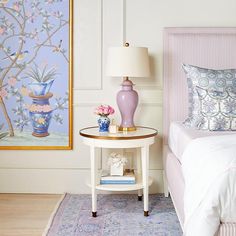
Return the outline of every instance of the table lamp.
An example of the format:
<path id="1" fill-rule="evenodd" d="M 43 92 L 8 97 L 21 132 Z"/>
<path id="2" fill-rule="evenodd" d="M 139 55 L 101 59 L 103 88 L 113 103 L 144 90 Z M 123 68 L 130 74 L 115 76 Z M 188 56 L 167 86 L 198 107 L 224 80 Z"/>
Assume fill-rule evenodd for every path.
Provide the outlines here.
<path id="1" fill-rule="evenodd" d="M 121 123 L 119 127 L 119 131 L 135 131 L 136 129 L 133 120 L 134 115 L 138 102 L 138 94 L 133 88 L 133 84 L 129 77 L 149 77 L 150 73 L 148 51 L 148 49 L 144 47 L 130 47 L 128 43 L 125 43 L 124 47 L 110 47 L 108 50 L 108 54 L 106 72 L 107 75 L 113 77 L 123 77 L 124 79 L 122 85 L 121 83 L 122 88 L 117 94 L 117 104 L 121 114 Z"/>

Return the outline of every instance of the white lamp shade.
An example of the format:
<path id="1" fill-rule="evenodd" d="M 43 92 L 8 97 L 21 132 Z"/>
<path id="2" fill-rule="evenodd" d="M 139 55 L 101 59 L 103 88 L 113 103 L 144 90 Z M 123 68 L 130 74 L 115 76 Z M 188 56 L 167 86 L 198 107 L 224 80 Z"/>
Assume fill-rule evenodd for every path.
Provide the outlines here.
<path id="1" fill-rule="evenodd" d="M 107 63 L 106 72 L 107 76 L 118 77 L 149 77 L 150 73 L 149 62 L 148 49 L 143 47 L 110 47 L 108 51 Z"/>

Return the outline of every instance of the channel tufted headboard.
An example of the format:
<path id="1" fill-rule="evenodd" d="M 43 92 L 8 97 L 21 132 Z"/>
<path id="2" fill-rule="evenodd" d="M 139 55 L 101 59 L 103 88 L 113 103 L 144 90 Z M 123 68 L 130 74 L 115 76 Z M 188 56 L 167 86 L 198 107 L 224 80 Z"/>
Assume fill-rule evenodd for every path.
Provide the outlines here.
<path id="1" fill-rule="evenodd" d="M 236 68 L 236 27 L 234 28 L 164 28 L 164 85 L 163 128 L 164 144 L 167 144 L 168 140 L 169 126 L 171 121 L 182 121 L 186 118 L 188 110 L 187 85 L 186 78 L 181 67 L 182 63 L 200 66 L 201 67 L 216 69 L 225 69 Z"/>

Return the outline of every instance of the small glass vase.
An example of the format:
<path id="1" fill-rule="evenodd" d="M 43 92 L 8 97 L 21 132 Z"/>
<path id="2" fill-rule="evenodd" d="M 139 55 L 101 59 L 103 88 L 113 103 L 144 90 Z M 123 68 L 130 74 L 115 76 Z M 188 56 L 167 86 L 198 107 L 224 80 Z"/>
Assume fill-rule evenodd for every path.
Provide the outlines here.
<path id="1" fill-rule="evenodd" d="M 108 132 L 110 123 L 110 118 L 109 120 L 108 116 L 99 116 L 98 120 L 99 132 Z"/>

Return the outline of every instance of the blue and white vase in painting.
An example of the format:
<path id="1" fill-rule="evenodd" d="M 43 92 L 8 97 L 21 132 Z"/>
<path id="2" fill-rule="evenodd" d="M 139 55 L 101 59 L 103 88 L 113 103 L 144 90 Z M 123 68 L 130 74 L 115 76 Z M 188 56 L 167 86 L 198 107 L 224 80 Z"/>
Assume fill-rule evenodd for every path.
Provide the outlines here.
<path id="1" fill-rule="evenodd" d="M 49 100 L 53 95 L 52 93 L 48 93 L 44 96 L 35 96 L 32 92 L 29 96 L 33 99 L 33 101 L 29 108 L 29 114 L 30 116 L 33 129 L 32 135 L 36 137 L 45 137 L 49 135 L 48 130 L 52 116 L 53 111 L 50 105 Z"/>
<path id="2" fill-rule="evenodd" d="M 46 82 L 40 82 L 42 83 L 37 82 L 29 84 L 29 86 L 35 96 L 43 96 L 50 92 L 50 89 L 54 81 L 55 80 L 51 80 Z"/>
<path id="3" fill-rule="evenodd" d="M 98 119 L 99 132 L 108 132 L 110 123 L 110 119 L 106 116 L 100 116 Z"/>

